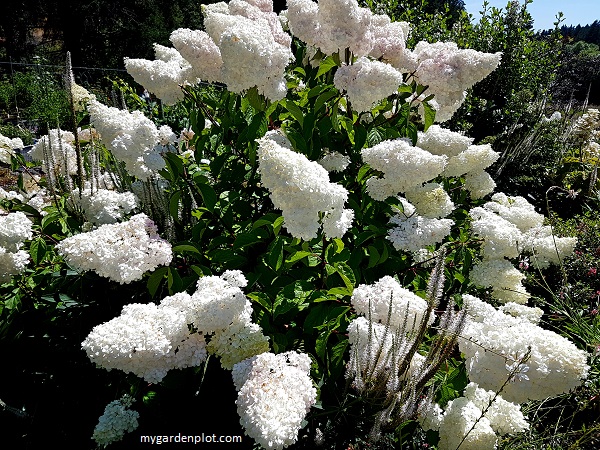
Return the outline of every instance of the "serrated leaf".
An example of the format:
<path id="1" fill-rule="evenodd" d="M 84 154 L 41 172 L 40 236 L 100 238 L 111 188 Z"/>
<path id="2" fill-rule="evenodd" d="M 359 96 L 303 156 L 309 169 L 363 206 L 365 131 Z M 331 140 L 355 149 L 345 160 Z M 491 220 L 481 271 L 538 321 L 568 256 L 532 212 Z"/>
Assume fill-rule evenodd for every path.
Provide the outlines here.
<path id="1" fill-rule="evenodd" d="M 383 137 L 379 131 L 376 128 L 370 129 L 367 134 L 367 140 L 369 147 L 375 146 L 383 140 Z"/>

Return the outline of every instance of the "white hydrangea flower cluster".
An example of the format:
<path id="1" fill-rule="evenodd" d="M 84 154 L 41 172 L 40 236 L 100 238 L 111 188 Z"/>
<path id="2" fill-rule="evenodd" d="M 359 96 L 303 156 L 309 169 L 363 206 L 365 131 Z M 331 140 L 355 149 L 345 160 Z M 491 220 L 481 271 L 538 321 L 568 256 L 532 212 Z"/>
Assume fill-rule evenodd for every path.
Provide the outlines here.
<path id="1" fill-rule="evenodd" d="M 392 22 L 387 15 L 375 15 L 367 8 L 361 8 L 356 0 L 319 0 L 317 4 L 310 0 L 291 0 L 287 2 L 288 10 L 286 14 L 289 27 L 293 35 L 327 55 L 334 53 L 342 52 L 348 47 L 355 57 L 369 56 L 375 59 L 381 58 L 398 69 L 406 69 L 407 52 L 405 43 L 409 33 L 409 25 L 405 22 Z"/>
<path id="2" fill-rule="evenodd" d="M 566 257 L 572 254 L 578 241 L 576 237 L 558 237 L 554 235 L 551 225 L 545 226 L 533 227 L 523 233 L 523 237 L 521 244 L 523 251 L 533 254 L 532 262 L 539 268 L 545 268 L 552 264 L 557 264 Z"/>
<path id="3" fill-rule="evenodd" d="M 198 333 L 190 334 L 185 318 L 176 308 L 162 307 L 151 304 L 130 304 L 124 306 L 121 315 L 105 323 L 95 327 L 81 344 L 92 362 L 108 370 L 116 369 L 135 374 L 151 383 L 160 382 L 170 369 L 197 366 L 207 358 L 206 346 L 203 335 Z"/>
<path id="4" fill-rule="evenodd" d="M 191 65 L 174 49 L 165 47 L 158 44 L 154 44 L 155 56 L 156 59 L 152 61 L 143 59 L 125 58 L 124 61 L 126 70 L 134 79 L 137 82 L 159 98 L 167 105 L 171 105 L 183 99 L 183 92 L 180 85 L 185 84 L 186 76 L 191 69 Z"/>
<path id="5" fill-rule="evenodd" d="M 528 202 L 525 198 L 518 196 L 510 197 L 503 193 L 496 193 L 491 198 L 492 201 L 485 204 L 485 208 L 497 214 L 517 226 L 522 233 L 532 228 L 537 228 L 543 226 L 544 216 L 535 211 L 535 207 Z"/>
<path id="6" fill-rule="evenodd" d="M 279 100 L 285 97 L 287 90 L 284 74 L 286 65 L 294 59 L 291 49 L 291 37 L 284 32 L 271 1 L 262 2 L 234 0 L 227 4 L 222 2 L 203 6 L 205 31 L 186 29 L 175 30 L 169 37 L 175 48 L 171 49 L 156 45 L 156 60 L 126 59 L 126 68 L 136 81 L 144 86 L 167 104 L 173 104 L 184 97 L 180 85 L 195 84 L 199 80 L 224 83 L 230 91 L 238 93 L 256 86 L 260 93 L 272 100 Z"/>
<path id="7" fill-rule="evenodd" d="M 350 300 L 355 309 L 357 314 L 369 317 L 374 322 L 389 325 L 392 330 L 398 330 L 405 326 L 405 332 L 409 333 L 423 321 L 428 306 L 425 300 L 402 286 L 391 276 L 385 276 L 373 284 L 369 285 L 362 284 L 355 288 Z M 430 325 L 433 320 L 433 316 L 429 320 Z"/>
<path id="8" fill-rule="evenodd" d="M 434 430 L 439 431 L 440 440 L 437 447 L 441 450 L 469 449 L 476 450 L 492 450 L 497 448 L 497 434 L 501 436 L 508 434 L 520 433 L 528 429 L 529 425 L 522 414 L 520 406 L 505 400 L 500 395 L 496 396 L 495 392 L 482 389 L 475 383 L 469 383 L 465 389 L 464 396 L 448 402 L 444 411 L 436 403 L 426 402 L 420 409 L 419 421 L 425 430 Z"/>
<path id="9" fill-rule="evenodd" d="M 144 214 L 137 214 L 125 222 L 114 224 L 106 224 L 93 231 L 82 233 L 65 239 L 55 246 L 59 254 L 63 256 L 69 265 L 78 270 L 84 271 L 91 270 L 102 276 L 123 284 L 141 279 L 144 273 L 155 269 L 159 266 L 169 264 L 172 258 L 171 245 L 157 234 L 156 225 Z"/>
<path id="10" fill-rule="evenodd" d="M 285 220 L 284 225 L 293 236 L 306 240 L 316 237 L 321 223 L 325 235 L 331 238 L 343 236 L 351 226 L 354 214 L 352 209 L 343 209 L 348 196 L 348 191 L 340 185 L 330 182 L 328 172 L 319 164 L 292 150 L 289 140 L 276 132 L 268 132 L 264 138 L 258 140 L 259 171 L 262 183 L 271 193 L 270 197 L 276 208 L 281 209 Z M 321 222 L 319 222 L 319 213 L 325 214 Z"/>
<path id="11" fill-rule="evenodd" d="M 79 189 L 75 188 L 72 192 L 71 197 L 75 205 L 81 208 L 87 220 L 95 225 L 112 224 L 122 220 L 138 207 L 138 201 L 136 196 L 131 192 L 121 192 L 105 189 L 92 189 L 88 181 L 80 194 Z"/>
<path id="12" fill-rule="evenodd" d="M 448 162 L 441 175 L 449 177 L 465 175 L 465 188 L 469 190 L 473 199 L 480 198 L 492 192 L 497 185 L 485 170 L 499 158 L 499 153 L 493 151 L 490 145 L 472 145 L 473 139 L 467 137 L 460 133 L 451 131 L 438 125 L 432 125 L 427 131 L 418 133 L 418 146 L 435 155 L 444 155 L 448 157 Z"/>
<path id="13" fill-rule="evenodd" d="M 49 134 L 41 137 L 33 146 L 29 154 L 34 161 L 42 161 L 45 173 L 55 176 L 60 175 L 64 177 L 77 174 L 77 158 L 75 150 L 72 144 L 74 141 L 74 135 L 70 132 L 57 129 L 51 129 Z"/>
<path id="14" fill-rule="evenodd" d="M 430 219 L 446 217 L 456 208 L 450 197 L 441 184 L 437 183 L 427 183 L 421 186 L 412 187 L 405 192 L 406 199 L 415 207 L 416 211 L 419 215 Z"/>
<path id="15" fill-rule="evenodd" d="M 322 158 L 318 160 L 318 163 L 329 172 L 343 172 L 350 163 L 349 157 L 338 152 L 329 151 L 327 150 Z"/>
<path id="16" fill-rule="evenodd" d="M 466 90 L 486 77 L 499 66 L 501 53 L 490 54 L 476 51 L 472 49 L 458 49 L 457 43 L 447 42 L 428 43 L 422 40 L 416 46 L 410 57 L 414 60 L 415 77 L 420 84 L 428 85 L 428 92 L 435 94 L 435 99 L 440 106 L 436 114 L 436 122 L 440 123 L 449 120 L 461 105 L 466 97 Z"/>
<path id="17" fill-rule="evenodd" d="M 600 110 L 593 108 L 589 108 L 581 117 L 576 120 L 573 131 L 578 135 L 582 137 L 584 141 L 587 141 L 594 137 L 598 137 L 597 134 L 600 129 Z"/>
<path id="18" fill-rule="evenodd" d="M 85 111 L 85 110 L 90 101 L 96 100 L 96 96 L 83 87 L 73 82 L 71 84 L 71 94 L 72 94 L 75 111 Z"/>
<path id="19" fill-rule="evenodd" d="M 245 428 L 245 433 L 265 449 L 282 449 L 295 443 L 298 438 L 298 432 L 306 415 L 316 400 L 316 390 L 310 377 L 311 359 L 305 354 L 291 351 L 279 354 L 264 353 L 245 360 L 235 365 L 232 373 L 238 396 L 236 402 L 241 425 Z"/>
<path id="20" fill-rule="evenodd" d="M 170 143 L 174 142 L 176 137 L 169 127 L 164 126 L 159 130 L 153 122 L 140 111 L 130 112 L 107 106 L 93 100 L 88 107 L 91 122 L 100 134 L 102 140 L 117 159 L 124 162 L 127 170 L 130 174 L 140 179 L 145 180 L 154 175 L 159 170 L 165 167 L 165 163 L 160 153 L 164 148 L 166 136 L 171 138 Z"/>
<path id="21" fill-rule="evenodd" d="M 365 57 L 361 57 L 351 65 L 344 65 L 337 70 L 334 77 L 334 84 L 336 88 L 347 92 L 348 98 L 352 105 L 353 109 L 360 113 L 371 110 L 375 104 L 391 95 L 397 91 L 399 86 L 403 83 L 403 74 L 389 64 L 383 62 L 371 60 Z"/>
<path id="22" fill-rule="evenodd" d="M 18 211 L 16 212 L 6 213 L 0 208 L 0 283 L 9 282 L 12 276 L 22 273 L 29 262 L 29 254 L 25 251 L 21 249 L 24 241 L 33 238 L 32 223 L 23 212 Z"/>
<path id="23" fill-rule="evenodd" d="M 547 267 L 550 263 L 556 263 L 573 252 L 578 239 L 553 236 L 551 226 L 543 226 L 544 216 L 534 211 L 534 207 L 524 197 L 509 197 L 502 193 L 497 193 L 492 196 L 492 201 L 486 203 L 481 207 L 471 208 L 470 215 L 475 219 L 472 223 L 474 234 L 484 239 L 483 250 L 483 261 L 474 266 L 470 274 L 471 280 L 478 286 L 493 288 L 492 296 L 501 302 L 526 303 L 530 296 L 521 282 L 526 277 L 505 258 L 516 258 L 521 252 L 528 252 L 533 254 L 536 265 L 541 268 Z"/>
<path id="24" fill-rule="evenodd" d="M 48 214 L 44 209 L 45 207 L 51 205 L 52 199 L 46 188 L 42 188 L 38 183 L 40 177 L 38 176 L 33 177 L 27 173 L 23 173 L 23 186 L 25 190 L 21 192 L 7 191 L 0 187 L 0 200 L 4 199 L 11 200 L 17 200 L 35 208 L 42 215 Z"/>
<path id="25" fill-rule="evenodd" d="M 24 147 L 23 141 L 19 138 L 9 138 L 1 134 L 0 135 L 0 162 L 7 164 L 10 164 L 11 158 L 14 154 L 14 149 L 19 149 Z"/>
<path id="26" fill-rule="evenodd" d="M 502 303 L 512 302 L 519 304 L 526 304 L 530 296 L 526 289 L 522 284 L 525 275 L 515 268 L 510 261 L 502 258 L 485 258 L 474 266 L 469 274 L 469 276 L 472 282 L 479 287 L 492 288 L 492 297 Z"/>
<path id="27" fill-rule="evenodd" d="M 16 251 L 20 248 L 25 240 L 31 239 L 33 235 L 32 228 L 32 223 L 23 212 L 19 211 L 15 212 L 5 213 L 0 209 L 0 246 L 11 252 Z"/>
<path id="28" fill-rule="evenodd" d="M 107 405 L 94 430 L 92 438 L 96 442 L 98 446 L 107 446 L 112 443 L 122 440 L 126 433 L 134 431 L 138 426 L 139 412 L 129 409 L 132 404 L 132 398 L 126 395 L 122 398 L 111 402 Z"/>
<path id="29" fill-rule="evenodd" d="M 416 214 L 416 208 L 405 199 L 401 197 L 398 197 L 403 206 L 403 211 L 398 211 L 397 214 L 390 219 L 390 223 L 396 226 L 389 230 L 388 234 L 388 238 L 396 249 L 401 251 L 418 252 L 429 246 L 442 242 L 445 237 L 449 235 L 454 221 L 450 219 L 427 218 Z"/>
<path id="30" fill-rule="evenodd" d="M 444 155 L 434 155 L 428 151 L 412 145 L 407 139 L 402 139 L 387 140 L 361 151 L 363 161 L 368 164 L 374 169 L 384 173 L 383 178 L 370 178 L 367 182 L 367 193 L 376 200 L 382 201 L 389 197 L 419 186 L 424 183 L 431 180 L 441 174 L 447 163 L 448 157 Z"/>
<path id="31" fill-rule="evenodd" d="M 199 279 L 196 290 L 192 295 L 181 293 L 164 299 L 161 303 L 161 307 L 173 308 L 179 311 L 186 323 L 190 324 L 209 339 L 207 347 L 208 352 L 220 357 L 222 367 L 229 370 L 237 363 L 249 357 L 265 352 L 269 350 L 268 337 L 264 336 L 260 327 L 252 322 L 252 308 L 250 302 L 241 290 L 248 283 L 241 271 L 227 271 L 219 277 L 213 276 L 203 277 Z"/>
<path id="32" fill-rule="evenodd" d="M 4 283 L 10 281 L 11 277 L 23 272 L 29 263 L 29 254 L 23 250 L 19 250 L 12 252 L 3 247 L 0 247 L 0 283 Z"/>
<path id="33" fill-rule="evenodd" d="M 512 317 L 471 295 L 463 295 L 464 306 L 468 315 L 465 327 L 459 338 L 459 349 L 465 356 L 469 379 L 483 388 L 496 392 L 504 385 L 501 397 L 515 403 L 522 403 L 529 400 L 539 400 L 558 395 L 576 387 L 588 376 L 587 354 L 565 338 L 551 331 L 543 329 L 531 322 L 527 315 Z M 528 353 L 528 348 L 532 349 L 526 361 L 521 360 Z M 510 378 L 511 382 L 505 384 Z"/>
<path id="34" fill-rule="evenodd" d="M 237 363 L 247 358 L 269 350 L 268 337 L 263 336 L 261 328 L 251 321 L 251 304 L 240 289 L 248 283 L 240 271 L 226 271 L 221 277 L 209 276 L 201 278 L 198 282 L 196 291 L 191 295 L 184 291 L 164 298 L 159 304 L 131 304 L 124 307 L 121 315 L 103 324 L 96 326 L 82 344 L 91 361 L 108 370 L 115 369 L 133 373 L 151 383 L 158 383 L 173 369 L 198 366 L 204 361 L 209 353 L 219 356 L 223 367 L 230 370 Z M 190 324 L 195 331 L 190 333 Z"/>
<path id="35" fill-rule="evenodd" d="M 512 302 L 508 302 L 500 306 L 499 310 L 508 315 L 519 318 L 524 319 L 530 322 L 535 325 L 539 324 L 540 320 L 543 315 L 543 310 L 537 307 L 530 307 L 520 304 Z"/>

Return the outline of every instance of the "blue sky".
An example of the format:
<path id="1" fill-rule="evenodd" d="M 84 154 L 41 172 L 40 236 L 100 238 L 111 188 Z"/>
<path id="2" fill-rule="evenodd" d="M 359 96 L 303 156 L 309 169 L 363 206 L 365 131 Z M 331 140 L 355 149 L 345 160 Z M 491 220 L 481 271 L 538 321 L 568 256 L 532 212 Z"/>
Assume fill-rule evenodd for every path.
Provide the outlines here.
<path id="1" fill-rule="evenodd" d="M 558 11 L 562 11 L 565 18 L 563 25 L 591 24 L 596 20 L 600 20 L 600 0 L 535 0 L 528 6 L 528 10 L 531 14 L 534 20 L 534 30 L 552 28 L 555 17 Z M 479 15 L 478 11 L 482 10 L 483 0 L 465 0 L 466 9 L 470 13 L 477 19 Z M 488 0 L 489 5 L 494 7 L 503 8 L 507 5 L 508 0 Z"/>

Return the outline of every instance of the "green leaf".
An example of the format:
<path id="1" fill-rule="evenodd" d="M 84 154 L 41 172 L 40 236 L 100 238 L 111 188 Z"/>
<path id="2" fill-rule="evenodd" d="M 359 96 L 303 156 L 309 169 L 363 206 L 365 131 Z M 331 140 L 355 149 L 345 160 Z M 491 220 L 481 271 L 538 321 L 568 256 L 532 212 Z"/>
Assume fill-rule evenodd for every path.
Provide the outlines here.
<path id="1" fill-rule="evenodd" d="M 424 101 L 426 102 L 422 102 L 422 104 L 424 111 L 424 131 L 428 131 L 426 130 L 435 122 L 436 110 L 428 103 L 430 102 Z"/>
<path id="2" fill-rule="evenodd" d="M 201 252 L 194 245 L 188 244 L 180 244 L 172 247 L 172 251 L 180 253 L 187 252 L 189 252 L 197 254 L 201 254 Z"/>
<path id="3" fill-rule="evenodd" d="M 462 284 L 465 282 L 465 278 L 462 274 L 458 272 L 454 272 L 453 277 Z"/>
<path id="4" fill-rule="evenodd" d="M 160 267 L 151 274 L 148 279 L 147 283 L 147 287 L 151 297 L 153 298 L 156 295 L 158 288 L 163 280 L 165 275 L 168 271 L 168 267 Z"/>
<path id="5" fill-rule="evenodd" d="M 233 249 L 239 249 L 261 242 L 262 240 L 268 232 L 263 229 L 255 229 L 247 233 L 241 233 L 237 235 L 235 240 L 233 244 Z"/>
<path id="6" fill-rule="evenodd" d="M 176 269 L 171 267 L 167 267 L 167 284 L 169 292 L 169 295 L 173 295 L 175 293 L 183 291 L 183 282 L 180 275 Z"/>
<path id="7" fill-rule="evenodd" d="M 375 146 L 383 140 L 383 137 L 377 128 L 372 128 L 374 129 L 369 130 L 367 134 L 367 140 L 369 147 Z"/>
<path id="8" fill-rule="evenodd" d="M 317 306 L 311 307 L 310 311 L 304 322 L 304 326 L 303 327 L 305 332 L 310 334 L 314 329 L 323 329 L 326 324 L 331 330 L 338 328 L 340 325 L 341 320 L 351 308 L 348 306 L 335 306 L 330 303 L 319 303 Z"/>
<path id="9" fill-rule="evenodd" d="M 254 115 L 249 125 L 242 130 L 238 137 L 237 142 L 238 147 L 242 147 L 246 143 L 252 141 L 265 135 L 268 127 L 268 123 L 266 115 L 264 111 L 260 111 L 260 112 Z"/>
<path id="10" fill-rule="evenodd" d="M 331 89 L 321 93 L 318 97 L 315 103 L 314 108 L 315 113 L 319 111 L 327 101 L 333 97 L 338 93 L 336 89 L 332 88 Z"/>
<path id="11" fill-rule="evenodd" d="M 279 316 L 292 311 L 298 312 L 308 306 L 307 301 L 314 290 L 314 288 L 310 283 L 303 281 L 298 281 L 284 287 L 277 295 L 273 305 L 273 319 L 275 319 Z"/>
<path id="12" fill-rule="evenodd" d="M 278 235 L 284 222 L 284 218 L 283 216 L 279 216 L 273 223 L 273 228 L 275 236 L 276 235 Z"/>
<path id="13" fill-rule="evenodd" d="M 337 66 L 336 62 L 329 56 L 322 60 L 321 61 L 318 71 L 316 76 L 318 77 L 328 72 L 332 69 Z"/>
<path id="14" fill-rule="evenodd" d="M 319 335 L 316 341 L 315 346 L 315 351 L 318 357 L 323 361 L 327 361 L 327 342 L 331 334 L 331 330 L 326 330 Z"/>
<path id="15" fill-rule="evenodd" d="M 182 161 L 176 153 L 171 152 L 167 152 L 162 156 L 165 160 L 170 172 L 174 175 L 183 175 L 184 171 L 184 167 Z"/>
<path id="16" fill-rule="evenodd" d="M 352 269 L 349 265 L 344 262 L 337 262 L 333 264 L 336 271 L 340 276 L 344 282 L 349 291 L 352 292 L 356 283 L 356 279 L 354 273 Z"/>
<path id="17" fill-rule="evenodd" d="M 309 256 L 313 255 L 313 252 L 305 251 L 298 251 L 294 253 L 287 259 L 285 261 L 286 264 L 292 264 L 305 258 Z"/>
<path id="18" fill-rule="evenodd" d="M 177 222 L 179 222 L 179 206 L 182 194 L 182 192 L 180 191 L 176 191 L 171 195 L 169 203 L 169 211 L 172 218 Z"/>
<path id="19" fill-rule="evenodd" d="M 200 192 L 204 202 L 205 207 L 211 212 L 214 212 L 214 209 L 217 202 L 217 195 L 214 189 L 209 184 L 201 183 L 196 184 Z"/>
<path id="20" fill-rule="evenodd" d="M 367 131 L 365 127 L 359 123 L 357 123 L 354 130 L 354 149 L 358 151 L 360 151 L 364 146 L 367 140 Z"/>
<path id="21" fill-rule="evenodd" d="M 302 127 L 303 126 L 304 118 L 304 114 L 300 108 L 296 103 L 289 99 L 284 102 L 284 106 L 292 115 L 298 122 L 301 126 Z"/>
<path id="22" fill-rule="evenodd" d="M 251 293 L 247 294 L 247 297 L 251 299 L 253 301 L 259 304 L 264 308 L 270 313 L 274 312 L 273 311 L 273 305 L 270 299 L 267 294 L 260 292 L 253 292 L 255 293 Z"/>
<path id="23" fill-rule="evenodd" d="M 258 111 L 264 111 L 266 108 L 266 104 L 264 98 L 262 98 L 258 91 L 257 87 L 252 87 L 254 88 L 249 89 L 246 94 L 246 98 L 251 106 Z"/>
<path id="24" fill-rule="evenodd" d="M 37 238 L 31 242 L 29 253 L 35 265 L 40 264 L 43 260 L 47 252 L 47 245 L 43 238 Z"/>
<path id="25" fill-rule="evenodd" d="M 369 260 L 367 268 L 371 268 L 375 266 L 379 261 L 381 256 L 378 251 L 374 246 L 370 245 L 368 246 Z"/>
<path id="26" fill-rule="evenodd" d="M 275 272 L 279 271 L 283 263 L 283 242 L 284 242 L 282 237 L 278 236 L 274 241 L 270 248 L 269 255 L 268 253 L 267 260 L 268 264 Z"/>
<path id="27" fill-rule="evenodd" d="M 329 370 L 333 377 L 337 378 L 342 371 L 344 367 L 345 355 L 349 342 L 347 339 L 344 339 L 339 342 L 331 347 L 330 356 L 330 365 Z"/>

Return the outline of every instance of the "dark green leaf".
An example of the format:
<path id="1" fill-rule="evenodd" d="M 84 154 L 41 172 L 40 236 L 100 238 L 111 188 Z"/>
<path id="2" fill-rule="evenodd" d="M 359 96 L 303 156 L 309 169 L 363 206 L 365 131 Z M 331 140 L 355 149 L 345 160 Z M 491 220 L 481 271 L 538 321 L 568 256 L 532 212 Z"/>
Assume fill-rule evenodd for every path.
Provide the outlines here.
<path id="1" fill-rule="evenodd" d="M 148 279 L 147 283 L 147 287 L 151 297 L 154 297 L 164 277 L 168 270 L 168 267 L 160 267 L 151 274 Z"/>
<path id="2" fill-rule="evenodd" d="M 204 202 L 204 206 L 210 211 L 213 212 L 217 201 L 217 195 L 214 189 L 209 184 L 199 183 L 198 182 L 197 186 L 200 191 L 202 197 Z"/>

